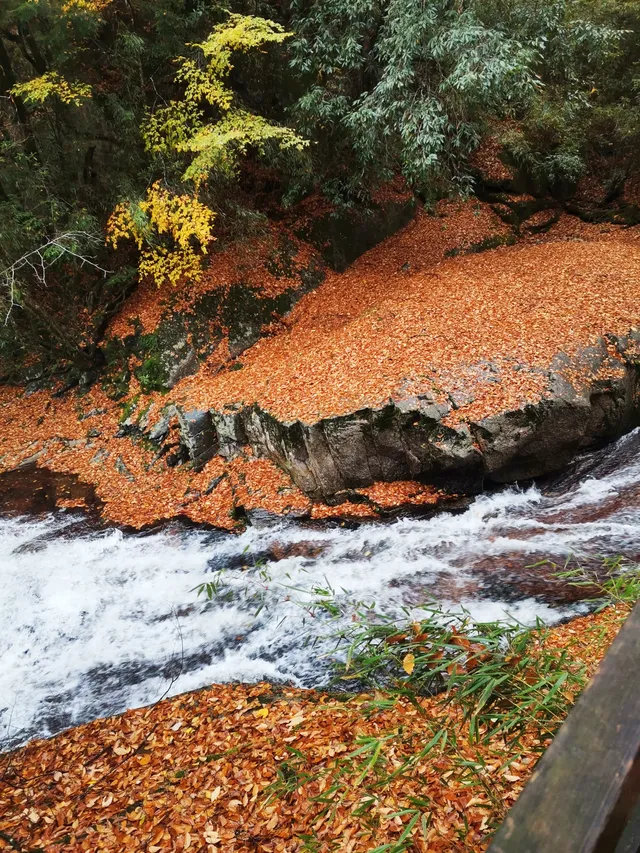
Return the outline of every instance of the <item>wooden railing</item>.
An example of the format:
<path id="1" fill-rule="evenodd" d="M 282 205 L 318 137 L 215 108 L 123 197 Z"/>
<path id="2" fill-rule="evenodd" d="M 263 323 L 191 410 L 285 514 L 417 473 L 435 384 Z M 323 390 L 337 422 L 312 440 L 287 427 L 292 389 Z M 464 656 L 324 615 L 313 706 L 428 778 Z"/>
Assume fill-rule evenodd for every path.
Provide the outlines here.
<path id="1" fill-rule="evenodd" d="M 640 845 L 640 605 L 637 604 L 596 673 L 537 767 L 531 779 L 508 815 L 487 853 L 639 853 Z"/>

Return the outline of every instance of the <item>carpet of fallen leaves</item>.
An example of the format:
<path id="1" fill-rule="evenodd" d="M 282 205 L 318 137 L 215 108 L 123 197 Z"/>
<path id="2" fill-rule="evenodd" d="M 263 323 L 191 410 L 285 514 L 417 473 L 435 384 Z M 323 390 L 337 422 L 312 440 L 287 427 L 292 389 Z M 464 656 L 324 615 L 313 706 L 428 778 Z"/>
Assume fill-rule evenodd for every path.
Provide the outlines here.
<path id="1" fill-rule="evenodd" d="M 378 484 L 339 508 L 310 503 L 285 474 L 268 461 L 248 457 L 229 464 L 217 456 L 198 475 L 185 466 L 171 468 L 146 444 L 118 433 L 125 404 L 138 399 L 139 411 L 149 406 L 151 424 L 169 401 L 200 409 L 256 400 L 279 416 L 314 421 L 325 415 L 340 414 L 423 390 L 455 402 L 451 424 L 538 399 L 545 393 L 546 371 L 555 352 L 587 344 L 604 332 L 625 332 L 638 322 L 640 286 L 640 228 L 586 224 L 564 213 L 546 234 L 520 237 L 520 244 L 462 257 L 448 257 L 486 247 L 488 241 L 513 239 L 513 233 L 487 204 L 440 202 L 433 216 L 422 210 L 412 223 L 356 261 L 344 274 L 331 274 L 317 290 L 306 295 L 271 337 L 264 338 L 234 363 L 235 370 L 219 370 L 230 357 L 214 352 L 197 375 L 184 380 L 168 395 L 142 395 L 135 379 L 126 398 L 115 403 L 96 385 L 84 396 L 0 388 L 0 473 L 30 460 L 64 474 L 75 474 L 96 489 L 106 519 L 138 528 L 176 516 L 233 530 L 240 507 L 321 518 L 339 515 L 366 519 L 403 504 L 430 505 L 440 497 L 416 484 Z M 235 258 L 229 249 L 217 254 L 206 277 L 190 297 L 192 304 L 203 288 L 226 287 L 243 276 L 272 296 L 283 283 L 263 269 L 271 237 L 248 241 Z M 125 334 L 134 315 L 150 330 L 163 310 L 157 291 L 142 287 L 129 301 L 110 331 Z M 309 259 L 301 243 L 298 259 L 302 265 Z M 181 304 L 187 292 L 172 296 Z"/>
<path id="2" fill-rule="evenodd" d="M 374 696 L 340 697 L 265 685 L 217 686 L 81 727 L 0 758 L 0 849 L 60 851 L 247 851 L 363 851 L 398 840 L 407 825 L 403 811 L 418 799 L 428 803 L 426 832 L 419 823 L 410 834 L 417 851 L 479 851 L 525 783 L 543 746 L 531 731 L 516 754 L 506 752 L 503 742 L 471 747 L 456 711 L 448 710 L 445 723 L 458 731 L 457 744 L 428 757 L 410 778 L 400 777 L 379 792 L 357 774 L 350 778 L 343 799 L 329 795 L 333 770 L 353 749 L 359 736 L 393 734 L 385 760 L 391 770 L 445 718 L 438 699 L 419 699 L 423 713 L 403 699 L 383 710 Z M 256 344 L 241 360 L 242 370 L 216 374 L 205 369 L 176 388 L 171 398 L 196 407 L 257 400 L 278 414 L 309 419 L 344 412 L 426 386 L 458 396 L 460 417 L 476 417 L 500 407 L 538 398 L 545 390 L 539 376 L 557 350 L 588 343 L 604 331 L 623 332 L 638 322 L 640 230 L 587 224 L 563 214 L 545 235 L 527 235 L 520 244 L 468 257 L 447 257 L 511 235 L 510 229 L 484 204 L 440 204 L 434 217 L 421 212 L 412 224 L 304 298 L 277 334 Z M 134 382 L 127 399 L 116 403 L 95 387 L 82 396 L 0 387 L 0 472 L 28 461 L 79 477 L 94 486 L 107 519 L 138 527 L 176 516 L 233 529 L 238 506 L 322 518 L 339 514 L 365 518 L 404 503 L 432 506 L 443 496 L 417 483 L 378 484 L 360 491 L 357 502 L 335 508 L 312 504 L 272 462 L 247 456 L 228 462 L 216 456 L 199 474 L 184 466 L 173 470 L 146 445 L 118 434 L 123 404 L 140 394 Z M 593 671 L 626 614 L 614 608 L 554 629 L 551 638 Z M 111 329 L 124 335 L 133 310 L 150 330 L 159 318 L 156 295 L 140 290 Z M 500 382 L 476 388 L 477 366 L 484 359 L 500 364 Z M 298 751 L 311 773 L 292 783 L 290 762 Z M 170 398 L 151 394 L 141 403 L 158 411 Z M 468 761 L 484 761 L 482 774 L 469 777 Z M 514 359 L 528 365 L 532 371 L 513 370 Z M 60 506 L 75 507 L 78 501 L 61 498 Z M 370 794 L 376 805 L 361 811 Z"/>
<path id="3" fill-rule="evenodd" d="M 447 249 L 480 242 L 506 226 L 487 208 L 473 203 L 455 211 L 441 205 L 439 217 L 421 213 L 414 222 L 355 262 L 344 274 L 331 276 L 319 289 L 305 297 L 288 317 L 286 332 L 259 342 L 242 358 L 243 369 L 208 377 L 187 378 L 174 390 L 192 405 L 220 407 L 227 403 L 257 403 L 282 419 L 315 422 L 323 417 L 345 414 L 416 392 L 457 399 L 456 419 L 475 419 L 541 399 L 545 393 L 549 366 L 557 352 L 572 352 L 607 333 L 625 333 L 638 324 L 640 287 L 640 228 L 613 232 L 605 226 L 593 243 L 572 236 L 586 231 L 567 218 L 558 223 L 552 237 L 497 249 L 472 256 L 442 260 Z"/>
<path id="4" fill-rule="evenodd" d="M 87 851 L 205 851 L 209 853 L 336 851 L 355 853 L 398 841 L 409 820 L 406 811 L 419 807 L 425 816 L 410 832 L 413 849 L 424 851 L 484 851 L 491 834 L 522 789 L 545 746 L 533 730 L 526 733 L 516 748 L 495 739 L 484 745 L 471 745 L 456 708 L 444 708 L 439 697 L 418 700 L 419 707 L 401 698 L 384 706 L 381 695 L 338 696 L 262 684 L 215 686 L 104 720 L 98 720 L 0 757 L 0 850 Z M 564 649 L 592 675 L 629 611 L 618 605 L 551 630 L 544 643 L 546 649 Z M 394 771 L 407 756 L 419 751 L 442 724 L 457 736 L 427 755 L 409 776 L 401 774 L 378 789 L 376 776 L 350 766 L 348 757 L 363 736 L 390 736 L 382 756 L 384 771 Z M 470 762 L 484 766 L 470 775 Z"/>
<path id="5" fill-rule="evenodd" d="M 309 510 L 310 503 L 284 473 L 267 460 L 254 458 L 250 455 L 228 462 L 216 456 L 198 474 L 186 466 L 172 468 L 144 443 L 118 434 L 121 409 L 97 387 L 82 396 L 66 395 L 56 397 L 44 391 L 25 396 L 20 389 L 0 388 L 0 473 L 30 461 L 55 472 L 77 475 L 82 482 L 92 485 L 102 505 L 102 514 L 107 520 L 139 529 L 161 520 L 180 517 L 230 530 L 236 528 L 235 511 L 238 506 L 249 509 L 262 509 L 281 514 Z M 219 479 L 218 485 L 207 494 L 210 484 Z M 159 395 L 158 406 L 167 402 Z"/>
<path id="6" fill-rule="evenodd" d="M 295 274 L 309 266 L 312 259 L 318 257 L 318 253 L 308 244 L 299 239 L 283 225 L 272 222 L 267 224 L 260 235 L 227 244 L 222 250 L 213 252 L 208 267 L 198 281 L 184 280 L 176 287 L 159 290 L 151 279 L 144 279 L 110 324 L 106 332 L 106 337 L 125 337 L 131 334 L 134 323 L 146 334 L 154 332 L 163 316 L 173 312 L 191 312 L 199 298 L 214 291 L 225 296 L 233 284 L 243 283 L 252 286 L 263 297 L 277 297 L 292 286 Z M 291 245 L 293 257 L 288 276 L 277 275 L 269 262 L 275 247 L 284 239 Z"/>

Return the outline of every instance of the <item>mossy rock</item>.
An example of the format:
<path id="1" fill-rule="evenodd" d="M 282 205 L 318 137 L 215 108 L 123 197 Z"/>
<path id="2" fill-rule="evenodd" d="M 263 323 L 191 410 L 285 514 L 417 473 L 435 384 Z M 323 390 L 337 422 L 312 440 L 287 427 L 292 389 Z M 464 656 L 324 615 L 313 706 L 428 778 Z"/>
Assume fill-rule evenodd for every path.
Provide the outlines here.
<path id="1" fill-rule="evenodd" d="M 168 308 L 154 332 L 144 334 L 141 323 L 133 320 L 131 334 L 123 338 L 111 338 L 104 342 L 102 349 L 105 365 L 102 380 L 103 389 L 114 399 L 120 399 L 127 394 L 132 375 L 129 365 L 132 357 L 141 363 L 133 371 L 144 393 L 169 390 L 182 379 L 197 372 L 202 361 L 216 349 L 224 334 L 228 333 L 231 356 L 236 357 L 257 342 L 266 326 L 287 314 L 302 296 L 319 285 L 325 277 L 325 270 L 318 258 L 314 256 L 304 268 L 295 263 L 300 244 L 285 234 L 281 234 L 266 264 L 267 271 L 287 285 L 278 296 L 264 296 L 258 287 L 250 281 L 239 280 L 226 291 L 213 290 L 199 297 L 189 309 L 178 311 Z"/>

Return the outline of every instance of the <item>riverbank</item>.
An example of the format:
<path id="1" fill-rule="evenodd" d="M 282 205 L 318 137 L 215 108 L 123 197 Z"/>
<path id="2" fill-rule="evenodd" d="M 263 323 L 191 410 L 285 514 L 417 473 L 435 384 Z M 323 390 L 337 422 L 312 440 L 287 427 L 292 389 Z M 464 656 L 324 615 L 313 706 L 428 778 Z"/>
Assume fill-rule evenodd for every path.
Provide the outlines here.
<path id="1" fill-rule="evenodd" d="M 526 782 L 546 742 L 534 725 L 509 745 L 498 736 L 483 744 L 472 744 L 459 708 L 442 706 L 440 697 L 412 701 L 379 693 L 348 697 L 257 684 L 215 686 L 105 720 L 98 720 L 0 758 L 0 848 L 9 850 L 120 851 L 135 849 L 243 853 L 251 851 L 358 851 L 414 849 L 424 851 L 481 851 Z M 573 671 L 583 665 L 590 677 L 629 612 L 619 604 L 551 630 L 542 643 L 533 642 L 534 654 L 567 655 L 563 668 Z"/>
<path id="2" fill-rule="evenodd" d="M 302 518 L 379 518 L 407 506 L 432 507 L 480 490 L 485 479 L 522 480 L 561 466 L 588 443 L 617 436 L 638 420 L 632 390 L 636 343 L 624 336 L 637 326 L 640 228 L 587 224 L 565 213 L 551 218 L 543 234 L 523 227 L 516 235 L 488 205 L 473 201 L 463 204 L 441 203 L 433 216 L 421 210 L 411 223 L 360 258 L 343 273 L 331 272 L 259 341 L 234 357 L 225 338 L 170 390 L 152 391 L 137 378 L 138 355 L 128 355 L 126 390 L 113 391 L 112 377 L 78 389 L 0 388 L 0 472 L 30 462 L 77 478 L 94 488 L 104 519 L 138 529 L 175 516 L 229 530 L 237 529 L 255 512 Z M 141 326 L 159 297 L 144 286 L 124 307 L 111 329 L 125 347 L 126 329 Z M 229 254 L 213 259 L 205 296 L 230 288 Z M 252 276 L 259 276 L 261 261 L 251 258 Z M 185 292 L 173 296 L 184 309 Z"/>

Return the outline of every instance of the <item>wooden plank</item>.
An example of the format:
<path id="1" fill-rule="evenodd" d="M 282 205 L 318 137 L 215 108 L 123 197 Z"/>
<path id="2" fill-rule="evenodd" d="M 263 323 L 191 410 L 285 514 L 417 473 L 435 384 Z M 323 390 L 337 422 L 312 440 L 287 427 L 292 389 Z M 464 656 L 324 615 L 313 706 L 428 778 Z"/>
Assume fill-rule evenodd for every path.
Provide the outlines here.
<path id="1" fill-rule="evenodd" d="M 631 814 L 629 822 L 626 827 L 620 840 L 615 849 L 615 853 L 639 853 L 640 849 L 640 800 Z"/>
<path id="2" fill-rule="evenodd" d="M 489 853 L 612 853 L 620 840 L 640 796 L 640 604 L 638 604 L 615 640 L 600 667 L 538 765 L 532 777 L 508 815 L 489 849 Z"/>

